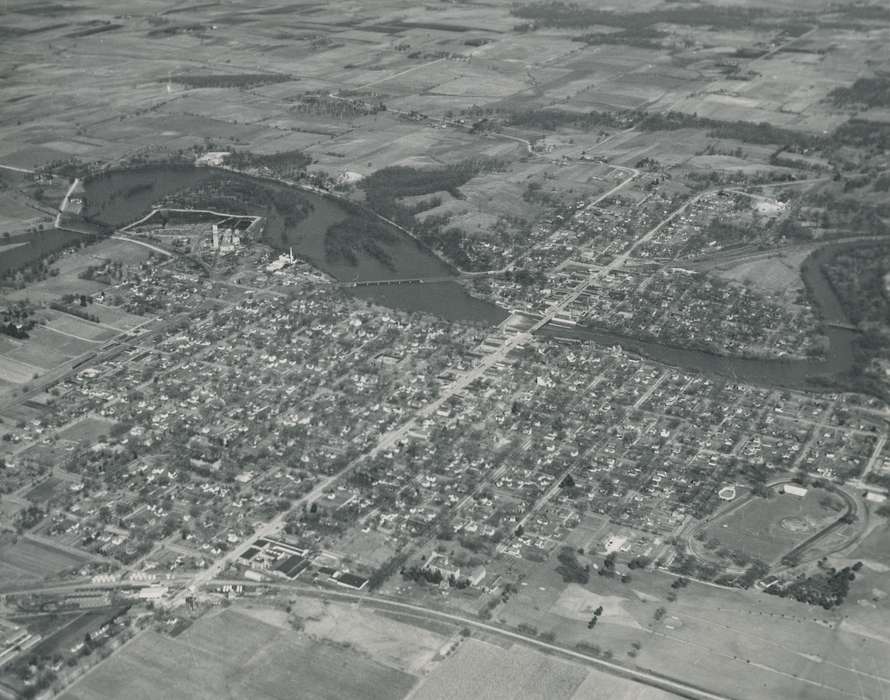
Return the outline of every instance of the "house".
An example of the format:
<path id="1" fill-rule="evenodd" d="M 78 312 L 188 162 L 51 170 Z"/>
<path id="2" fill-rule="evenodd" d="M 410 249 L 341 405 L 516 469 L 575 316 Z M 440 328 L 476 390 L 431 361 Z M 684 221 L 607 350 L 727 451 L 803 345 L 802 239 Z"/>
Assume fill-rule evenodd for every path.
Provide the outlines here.
<path id="1" fill-rule="evenodd" d="M 452 577 L 456 580 L 461 578 L 461 572 L 460 567 L 454 566 L 450 563 L 448 557 L 438 553 L 433 552 L 425 563 L 422 568 L 437 572 L 446 580 Z"/>

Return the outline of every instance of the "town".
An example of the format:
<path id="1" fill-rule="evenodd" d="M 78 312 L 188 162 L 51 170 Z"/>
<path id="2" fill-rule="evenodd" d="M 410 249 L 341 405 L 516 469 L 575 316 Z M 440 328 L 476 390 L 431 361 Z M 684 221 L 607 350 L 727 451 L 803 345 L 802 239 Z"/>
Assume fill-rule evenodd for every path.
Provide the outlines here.
<path id="1" fill-rule="evenodd" d="M 868 62 L 852 39 L 862 36 L 883 62 L 890 19 L 874 7 L 877 35 L 864 30 L 865 7 L 819 8 L 801 25 L 790 0 L 772 8 L 697 8 L 709 21 L 671 3 L 620 13 L 561 3 L 413 9 L 394 1 L 384 20 L 369 10 L 341 29 L 342 8 L 239 7 L 251 49 L 233 49 L 231 75 L 160 71 L 148 57 L 127 59 L 128 76 L 153 76 L 144 107 L 103 127 L 87 106 L 67 143 L 0 152 L 0 697 L 278 697 L 306 693 L 360 697 L 595 697 L 593 685 L 613 688 L 611 697 L 712 698 L 883 696 L 890 681 L 878 663 L 886 654 L 890 464 L 890 273 L 881 180 L 887 127 L 877 106 L 868 113 L 869 138 L 845 111 L 864 87 L 848 75 Z M 32 14 L 19 2 L 11 38 L 39 29 L 79 62 L 88 46 L 123 52 L 137 35 L 221 59 L 212 36 L 235 48 L 235 16 L 214 5 L 87 19 L 76 37 L 44 23 L 62 16 L 48 4 Z M 789 84 L 828 55 L 818 101 L 809 87 L 792 123 L 787 107 L 728 95 L 728 83 Z M 272 71 L 293 61 L 274 51 L 261 72 L 245 70 L 278 15 L 300 21 L 301 77 Z M 361 69 L 361 53 L 373 44 L 382 62 Z M 154 132 L 168 116 L 174 125 L 164 145 Z M 348 67 L 322 72 L 328 51 Z M 549 68 L 550 53 L 574 68 Z M 570 36 L 576 22 L 597 35 Z M 3 117 L 4 134 L 24 127 Z"/>

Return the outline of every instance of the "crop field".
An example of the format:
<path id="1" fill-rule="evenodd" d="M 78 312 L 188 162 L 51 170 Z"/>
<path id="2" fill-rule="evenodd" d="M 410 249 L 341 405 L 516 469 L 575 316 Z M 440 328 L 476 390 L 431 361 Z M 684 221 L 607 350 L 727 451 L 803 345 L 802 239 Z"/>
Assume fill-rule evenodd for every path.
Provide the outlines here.
<path id="1" fill-rule="evenodd" d="M 231 610 L 201 620 L 177 637 L 172 639 L 152 632 L 142 634 L 72 686 L 62 697 L 68 700 L 98 700 L 112 697 L 145 700 L 162 697 L 171 699 L 211 699 L 230 697 L 276 700 L 297 697 L 313 700 L 334 700 L 357 697 L 379 700 L 401 699 L 416 682 L 415 677 L 381 665 L 337 646 L 313 642 L 298 634 Z"/>
<path id="2" fill-rule="evenodd" d="M 113 337 L 116 332 L 92 322 L 58 311 L 52 310 L 47 312 L 48 321 L 47 327 L 53 330 L 82 340 L 89 341 L 103 342 Z"/>
<path id="3" fill-rule="evenodd" d="M 642 640 L 642 650 L 636 659 L 639 664 L 665 674 L 682 666 L 685 681 L 703 684 L 737 698 L 802 697 L 825 700 L 843 697 L 883 697 L 890 689 L 890 679 L 881 660 L 890 652 L 890 639 L 883 632 L 886 614 L 852 605 L 839 612 L 830 612 L 753 591 L 728 591 L 691 584 L 680 593 L 676 602 L 664 604 L 668 612 Z M 695 656 L 695 663 L 688 663 L 691 656 Z"/>
<path id="4" fill-rule="evenodd" d="M 99 318 L 100 323 L 112 326 L 122 331 L 126 331 L 146 322 L 147 318 L 128 313 L 120 308 L 99 303 L 95 303 L 90 306 L 90 312 Z"/>
<path id="5" fill-rule="evenodd" d="M 35 541 L 20 538 L 16 543 L 6 542 L 0 545 L 0 566 L 4 567 L 0 580 L 6 581 L 6 574 L 17 574 L 19 578 L 42 578 L 79 565 L 83 563 L 85 559 L 55 548 L 45 546 Z"/>
<path id="6" fill-rule="evenodd" d="M 524 700 L 534 698 L 554 700 L 666 700 L 675 696 L 597 671 L 578 664 L 561 660 L 517 644 L 507 649 L 473 639 L 468 639 L 462 643 L 458 650 L 433 672 L 412 695 L 412 700 L 450 700 L 454 698 L 485 698 L 489 700 Z"/>
<path id="7" fill-rule="evenodd" d="M 32 379 L 35 373 L 41 372 L 43 368 L 13 359 L 4 354 L 0 355 L 0 380 L 10 384 L 22 384 L 26 383 Z"/>
<path id="8" fill-rule="evenodd" d="M 676 578 L 659 572 L 632 572 L 632 581 L 623 585 L 618 579 L 593 575 L 588 584 L 566 586 L 550 566 L 532 568 L 526 582 L 508 604 L 495 610 L 495 619 L 514 628 L 523 622 L 542 632 L 553 631 L 557 643 L 572 647 L 579 641 L 613 652 L 615 659 L 628 661 L 626 653 L 634 642 L 642 646 L 634 661 L 640 666 L 670 676 L 682 675 L 685 680 L 740 699 L 757 700 L 767 697 L 805 697 L 819 700 L 842 697 L 847 689 L 863 687 L 863 697 L 880 697 L 890 691 L 890 679 L 881 661 L 890 651 L 890 636 L 885 631 L 890 607 L 890 574 L 870 571 L 858 577 L 849 599 L 861 602 L 831 612 L 752 590 L 744 591 L 705 586 L 693 582 L 676 593 L 670 585 Z M 579 612 L 595 600 L 605 608 L 601 620 L 594 630 L 588 630 Z M 607 614 L 617 608 L 633 619 L 632 627 Z M 653 619 L 658 607 L 666 610 L 660 621 Z M 439 669 L 429 676 L 431 681 L 439 675 Z M 619 694 L 592 697 L 625 697 Z"/>
<path id="9" fill-rule="evenodd" d="M 446 632 L 441 624 L 433 623 L 434 630 L 401 621 L 407 618 L 394 618 L 382 613 L 345 604 L 330 603 L 326 605 L 315 599 L 297 599 L 292 605 L 296 615 L 303 619 L 306 633 L 317 639 L 325 639 L 337 644 L 348 644 L 354 649 L 388 666 L 416 675 L 422 674 L 446 643 L 453 629 Z M 253 611 L 248 610 L 245 614 L 254 615 Z"/>
<path id="10" fill-rule="evenodd" d="M 39 326 L 29 331 L 29 338 L 21 342 L 17 347 L 6 352 L 0 358 L 0 364 L 5 360 L 17 363 L 23 368 L 28 367 L 31 373 L 24 381 L 30 380 L 35 372 L 39 373 L 57 366 L 72 358 L 97 349 L 99 345 L 95 342 L 86 341 L 67 335 L 55 332 L 49 328 Z"/>
<path id="11" fill-rule="evenodd" d="M 706 537 L 714 537 L 724 546 L 741 550 L 766 562 L 775 560 L 804 540 L 839 517 L 841 512 L 823 506 L 820 502 L 827 497 L 838 503 L 840 498 L 830 492 L 822 489 L 811 488 L 804 498 L 786 494 L 776 494 L 767 499 L 755 498 L 730 513 L 724 518 L 719 518 L 710 524 L 705 531 Z"/>

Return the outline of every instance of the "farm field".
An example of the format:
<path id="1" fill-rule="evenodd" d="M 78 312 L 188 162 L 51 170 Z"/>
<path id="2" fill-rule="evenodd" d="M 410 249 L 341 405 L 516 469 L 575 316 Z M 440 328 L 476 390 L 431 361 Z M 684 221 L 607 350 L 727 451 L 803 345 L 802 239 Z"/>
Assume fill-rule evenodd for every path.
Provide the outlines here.
<path id="1" fill-rule="evenodd" d="M 879 697 L 890 690 L 890 676 L 880 671 L 882 658 L 890 651 L 890 636 L 884 631 L 890 608 L 890 573 L 873 567 L 858 577 L 850 593 L 851 603 L 838 610 L 828 611 L 754 590 L 727 589 L 692 582 L 678 592 L 670 587 L 677 577 L 656 571 L 632 572 L 630 582 L 592 575 L 587 585 L 565 584 L 551 563 L 529 569 L 525 583 L 507 604 L 496 607 L 492 619 L 513 629 L 523 624 L 541 633 L 553 633 L 556 643 L 572 648 L 578 641 L 611 653 L 616 661 L 630 663 L 738 698 L 757 700 L 766 697 L 803 697 L 828 700 L 843 695 L 839 690 L 863 684 L 865 697 Z M 604 606 L 600 621 L 592 631 L 587 626 L 593 604 Z M 664 608 L 663 618 L 655 620 L 657 609 Z"/>
<path id="2" fill-rule="evenodd" d="M 0 354 L 0 380 L 9 384 L 23 384 L 29 381 L 33 378 L 35 373 L 39 373 L 43 368 L 14 359 L 4 354 Z"/>
<path id="3" fill-rule="evenodd" d="M 651 631 L 643 640 L 637 663 L 664 673 L 681 668 L 685 680 L 720 690 L 735 698 L 800 697 L 829 700 L 849 694 L 853 697 L 880 697 L 890 691 L 890 679 L 880 661 L 890 651 L 890 638 L 883 634 L 887 611 L 859 609 L 854 605 L 832 612 L 753 591 L 720 590 L 693 583 L 674 602 L 666 605 L 667 615 L 659 622 L 651 625 Z M 866 591 L 876 584 L 873 576 L 861 585 Z"/>
<path id="4" fill-rule="evenodd" d="M 377 612 L 336 603 L 322 604 L 318 599 L 297 599 L 291 604 L 295 614 L 303 620 L 305 632 L 313 638 L 328 640 L 333 643 L 350 645 L 353 649 L 389 666 L 419 676 L 437 656 L 441 649 L 447 644 L 449 636 L 396 620 Z M 246 610 L 244 614 L 255 615 L 254 611 Z"/>
<path id="5" fill-rule="evenodd" d="M 163 697 L 171 700 L 238 697 L 260 700 L 285 700 L 296 696 L 310 700 L 336 700 L 355 697 L 382 700 L 403 698 L 417 680 L 413 676 L 382 665 L 338 646 L 310 641 L 304 636 L 230 610 L 200 620 L 175 639 L 152 632 L 144 633 L 72 686 L 62 697 L 66 700 L 96 700 L 109 698 L 150 699 Z"/>
<path id="6" fill-rule="evenodd" d="M 19 380 L 19 383 L 31 379 L 35 372 L 40 373 L 58 366 L 71 359 L 97 349 L 101 344 L 97 341 L 82 340 L 69 335 L 55 332 L 48 327 L 38 326 L 31 330 L 27 339 L 16 342 L 16 347 L 5 352 L 0 360 L 6 359 L 9 363 L 17 363 L 20 368 L 18 377 L 22 377 L 26 368 L 31 371 L 31 375 Z"/>
<path id="7" fill-rule="evenodd" d="M 122 331 L 126 331 L 145 323 L 148 319 L 143 317 L 128 313 L 122 309 L 97 302 L 90 305 L 90 313 L 95 314 L 99 319 L 100 323 L 117 328 Z"/>
<path id="8" fill-rule="evenodd" d="M 46 546 L 37 542 L 20 537 L 14 542 L 5 537 L 3 542 L 0 546 L 0 582 L 7 583 L 13 582 L 17 579 L 40 579 L 80 565 L 86 561 L 86 557 L 80 558 L 66 551 Z"/>
<path id="9" fill-rule="evenodd" d="M 837 504 L 841 503 L 839 497 L 823 489 L 811 488 L 804 498 L 787 494 L 775 494 L 766 499 L 754 498 L 725 517 L 712 522 L 704 531 L 707 538 L 716 538 L 722 546 L 738 549 L 767 562 L 778 559 L 786 552 L 819 530 L 840 517 L 841 511 L 825 507 L 821 502 L 826 498 Z"/>
<path id="10" fill-rule="evenodd" d="M 411 700 L 449 700 L 453 698 L 485 698 L 491 700 L 530 700 L 534 698 L 555 700 L 667 700 L 675 695 L 612 676 L 576 663 L 560 660 L 520 645 L 514 645 L 508 649 L 472 639 L 463 641 L 459 649 L 431 674 L 411 696 Z"/>
<path id="11" fill-rule="evenodd" d="M 88 342 L 101 343 L 115 336 L 116 331 L 90 321 L 84 320 L 66 313 L 51 310 L 47 312 L 48 318 L 47 328 L 55 332 Z"/>

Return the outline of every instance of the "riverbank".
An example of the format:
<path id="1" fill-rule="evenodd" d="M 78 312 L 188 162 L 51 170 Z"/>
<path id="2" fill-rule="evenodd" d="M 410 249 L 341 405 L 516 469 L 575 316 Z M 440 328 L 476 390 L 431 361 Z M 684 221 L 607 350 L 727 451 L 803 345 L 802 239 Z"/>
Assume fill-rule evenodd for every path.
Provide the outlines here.
<path id="1" fill-rule="evenodd" d="M 770 359 L 730 357 L 707 351 L 689 349 L 627 335 L 578 326 L 570 327 L 549 324 L 538 333 L 552 337 L 591 341 L 611 346 L 619 346 L 626 350 L 665 364 L 746 383 L 809 391 L 863 390 L 860 386 L 853 384 L 850 377 L 857 364 L 856 342 L 860 334 L 851 328 L 839 326 L 850 326 L 850 322 L 836 293 L 822 269 L 824 263 L 845 250 L 872 242 L 870 238 L 839 243 L 828 242 L 806 257 L 801 266 L 801 276 L 829 343 L 827 357 L 823 359 Z"/>

